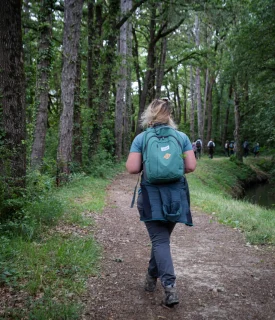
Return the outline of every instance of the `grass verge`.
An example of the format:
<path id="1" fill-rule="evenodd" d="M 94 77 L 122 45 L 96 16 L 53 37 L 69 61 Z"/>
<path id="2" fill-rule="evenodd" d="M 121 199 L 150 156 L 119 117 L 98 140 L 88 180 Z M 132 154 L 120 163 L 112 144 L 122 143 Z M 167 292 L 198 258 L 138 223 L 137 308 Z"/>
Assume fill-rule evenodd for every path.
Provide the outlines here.
<path id="1" fill-rule="evenodd" d="M 256 173 L 251 169 L 250 165 L 243 164 L 239 164 L 226 158 L 218 158 L 211 160 L 205 157 L 198 161 L 196 171 L 186 176 L 189 184 L 191 195 L 191 201 L 192 205 L 198 207 L 203 211 L 212 215 L 220 222 L 243 231 L 248 242 L 252 244 L 275 244 L 275 210 L 268 209 L 240 200 L 236 200 L 232 198 L 242 187 L 239 181 L 248 181 L 255 178 Z"/>
<path id="2" fill-rule="evenodd" d="M 0 227 L 2 232 L 0 244 L 0 293 L 2 297 L 0 304 L 0 319 L 34 319 L 38 320 L 55 319 L 79 319 L 83 309 L 79 297 L 86 289 L 86 282 L 89 277 L 99 273 L 101 249 L 94 239 L 93 234 L 94 223 L 93 216 L 100 213 L 105 206 L 106 194 L 106 188 L 113 176 L 125 166 L 115 167 L 107 179 L 81 175 L 76 175 L 71 182 L 61 188 L 53 190 L 48 194 L 34 201 L 32 206 L 28 201 L 23 209 L 24 218 L 18 222 L 14 221 Z"/>

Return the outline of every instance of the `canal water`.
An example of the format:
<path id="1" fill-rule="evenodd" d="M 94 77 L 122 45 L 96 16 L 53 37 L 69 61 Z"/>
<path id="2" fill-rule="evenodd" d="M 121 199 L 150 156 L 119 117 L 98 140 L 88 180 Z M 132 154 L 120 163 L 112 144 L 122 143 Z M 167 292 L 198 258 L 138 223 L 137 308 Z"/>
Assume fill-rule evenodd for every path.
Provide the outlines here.
<path id="1" fill-rule="evenodd" d="M 256 184 L 246 190 L 244 200 L 246 200 L 255 204 L 257 204 L 264 207 L 272 209 L 275 209 L 275 185 L 267 183 L 263 184 Z"/>

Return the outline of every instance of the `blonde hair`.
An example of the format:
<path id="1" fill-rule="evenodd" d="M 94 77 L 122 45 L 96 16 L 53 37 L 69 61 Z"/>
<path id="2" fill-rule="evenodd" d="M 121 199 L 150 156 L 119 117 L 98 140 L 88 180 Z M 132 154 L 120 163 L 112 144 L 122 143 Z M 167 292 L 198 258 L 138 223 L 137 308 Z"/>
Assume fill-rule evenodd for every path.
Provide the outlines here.
<path id="1" fill-rule="evenodd" d="M 171 107 L 170 103 L 168 99 L 154 99 L 149 105 L 146 110 L 142 113 L 140 121 L 141 126 L 144 128 L 152 126 L 157 123 L 162 124 L 166 124 L 176 129 L 177 127 L 173 120 L 171 116 Z"/>

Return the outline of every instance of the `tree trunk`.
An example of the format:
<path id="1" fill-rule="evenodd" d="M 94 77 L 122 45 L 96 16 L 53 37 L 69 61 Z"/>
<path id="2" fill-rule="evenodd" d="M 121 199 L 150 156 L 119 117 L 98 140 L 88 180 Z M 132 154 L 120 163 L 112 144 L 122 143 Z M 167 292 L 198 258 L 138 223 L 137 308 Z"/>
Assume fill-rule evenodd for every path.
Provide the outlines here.
<path id="1" fill-rule="evenodd" d="M 190 112 L 190 133 L 192 141 L 195 141 L 195 114 L 194 91 L 193 71 L 193 68 L 191 64 L 190 66 L 190 97 L 191 101 Z"/>
<path id="2" fill-rule="evenodd" d="M 196 69 L 196 87 L 197 105 L 197 109 L 198 129 L 198 134 L 199 138 L 203 141 L 203 145 L 205 145 L 203 127 L 203 116 L 201 98 L 201 94 L 200 75 L 201 69 L 198 67 Z M 195 31 L 196 43 L 196 47 L 199 48 L 200 42 L 199 31 L 200 33 L 199 26 L 199 20 L 197 15 L 196 14 L 195 21 Z"/>
<path id="3" fill-rule="evenodd" d="M 96 73 L 94 78 L 94 72 L 97 72 L 97 70 L 93 70 L 93 57 L 95 60 L 99 58 L 93 56 L 95 55 L 93 54 L 94 46 L 94 40 L 93 42 L 96 32 L 95 33 L 94 18 L 94 1 L 90 0 L 88 3 L 87 21 L 88 29 L 88 44 L 87 65 L 87 105 L 89 109 L 92 109 L 93 93 L 93 89 L 95 86 L 95 80 L 97 75 Z"/>
<path id="4" fill-rule="evenodd" d="M 182 116 L 182 114 L 181 109 L 182 111 L 181 104 L 181 100 L 179 92 L 179 87 L 178 82 L 177 82 L 175 90 L 175 95 L 178 108 L 178 117 L 177 124 L 180 125 Z"/>
<path id="5" fill-rule="evenodd" d="M 167 38 L 163 38 L 161 41 L 160 51 L 160 55 L 159 62 L 157 69 L 156 82 L 156 98 L 161 98 L 161 87 L 163 82 L 164 74 L 164 70 L 166 58 L 167 44 Z M 166 27 L 165 30 L 167 29 Z"/>
<path id="6" fill-rule="evenodd" d="M 62 179 L 66 180 L 70 170 L 69 166 L 72 158 L 73 119 L 74 109 L 75 81 L 76 83 L 76 70 L 80 33 L 80 29 L 82 14 L 83 0 L 65 0 L 64 7 L 64 24 L 63 47 L 63 55 L 64 59 L 63 64 L 61 84 L 61 94 L 63 110 L 60 119 L 59 138 L 59 142 L 57 155 L 58 173 L 57 181 L 59 185 Z"/>
<path id="7" fill-rule="evenodd" d="M 131 141 L 131 128 L 132 106 L 132 83 L 131 78 L 132 70 L 131 63 L 132 62 L 128 61 L 127 66 L 127 76 L 126 97 L 126 107 L 124 121 L 124 129 L 123 142 L 122 146 L 123 146 L 122 153 L 125 157 L 129 152 Z M 132 59 L 132 24 L 131 20 L 128 20 L 127 29 L 127 54 L 128 58 Z M 129 11 L 132 7 L 132 1 L 128 0 L 128 9 Z"/>
<path id="8" fill-rule="evenodd" d="M 234 91 L 234 113 L 235 123 L 234 138 L 235 144 L 236 156 L 239 161 L 243 162 L 242 153 L 241 141 L 240 126 L 240 100 L 238 94 L 238 93 L 235 88 Z"/>
<path id="9" fill-rule="evenodd" d="M 181 103 L 179 93 L 179 83 L 177 71 L 177 68 L 174 68 L 174 73 L 171 72 L 171 75 L 174 80 L 173 79 L 173 84 L 172 88 L 174 92 L 173 98 L 174 102 L 174 114 L 173 114 L 176 124 L 179 125 L 181 121 Z"/>
<path id="10" fill-rule="evenodd" d="M 207 105 L 209 93 L 209 70 L 207 67 L 205 77 L 205 85 L 204 96 L 203 113 L 203 132 L 205 132 L 205 122 L 207 107 L 208 107 Z"/>
<path id="11" fill-rule="evenodd" d="M 209 83 L 209 86 L 207 100 L 208 104 L 207 113 L 207 143 L 212 137 L 212 112 L 213 108 L 212 97 L 213 85 L 215 81 L 216 80 L 212 78 Z"/>
<path id="12" fill-rule="evenodd" d="M 139 62 L 138 44 L 138 42 L 135 30 L 133 27 L 133 53 L 134 61 L 133 59 L 136 75 L 137 80 L 138 84 L 138 90 L 139 106 L 140 104 L 140 99 L 142 91 L 141 78 L 141 77 L 143 78 Z"/>
<path id="13" fill-rule="evenodd" d="M 230 85 L 229 90 L 228 98 L 228 102 L 226 107 L 226 111 L 224 124 L 223 141 L 223 146 L 225 142 L 227 140 L 229 140 L 228 133 L 229 116 L 230 110 L 230 103 L 232 98 L 232 94 L 233 90 L 232 85 Z M 231 136 L 230 139 L 231 141 Z"/>
<path id="14" fill-rule="evenodd" d="M 39 27 L 40 29 L 40 36 L 38 54 L 37 71 L 36 102 L 37 108 L 36 123 L 34 135 L 34 139 L 31 156 L 31 166 L 34 168 L 39 168 L 43 160 L 45 149 L 45 140 L 47 129 L 48 110 L 49 100 L 49 79 L 52 56 L 51 57 L 52 37 L 52 9 L 53 2 L 48 0 L 41 0 Z"/>
<path id="15" fill-rule="evenodd" d="M 101 68 L 100 67 L 101 63 L 102 47 L 103 47 L 102 40 L 102 27 L 103 23 L 102 10 L 102 3 L 98 2 L 95 3 L 94 0 L 88 2 L 88 53 L 87 74 L 88 82 L 87 80 L 88 92 L 88 96 L 87 101 L 88 107 L 91 112 L 91 120 L 90 128 L 88 134 L 89 139 L 88 144 L 88 157 L 90 161 L 96 149 L 95 144 L 94 130 L 97 128 L 97 120 L 100 113 L 99 106 L 100 84 L 102 80 Z"/>
<path id="16" fill-rule="evenodd" d="M 82 162 L 82 141 L 81 137 L 82 135 L 81 133 L 82 129 L 81 108 L 81 101 L 80 97 L 81 91 L 81 50 L 79 50 L 77 62 L 76 76 L 75 93 L 74 113 L 74 117 L 73 126 L 74 124 L 73 133 L 73 159 L 75 163 L 79 166 L 81 166 Z"/>
<path id="17" fill-rule="evenodd" d="M 97 97 L 97 102 L 93 109 L 99 112 L 93 124 L 93 129 L 91 135 L 90 148 L 91 146 L 91 155 L 94 155 L 96 153 L 100 143 L 100 137 L 102 125 L 105 118 L 106 113 L 109 107 L 109 100 L 110 92 L 112 81 L 113 69 L 114 69 L 116 53 L 115 48 L 117 38 L 116 27 L 116 22 L 119 11 L 119 0 L 111 0 L 109 6 L 109 11 L 106 22 L 107 26 L 106 27 L 109 32 L 107 38 L 106 45 L 104 49 L 104 52 L 101 56 L 103 63 L 101 63 L 99 93 Z"/>
<path id="18" fill-rule="evenodd" d="M 141 128 L 139 125 L 139 121 L 142 113 L 144 112 L 145 108 L 147 102 L 151 100 L 153 96 L 154 84 L 152 80 L 153 76 L 153 73 L 155 69 L 155 48 L 156 44 L 155 40 L 156 22 L 156 7 L 155 3 L 152 7 L 151 13 L 150 24 L 150 38 L 148 46 L 147 57 L 146 70 L 143 88 L 140 99 L 139 110 L 136 128 L 136 135 L 140 133 L 141 132 Z"/>
<path id="19" fill-rule="evenodd" d="M 125 131 L 124 124 L 126 124 L 127 112 L 126 108 L 127 86 L 127 77 L 128 73 L 127 60 L 129 57 L 130 59 L 128 51 L 129 47 L 128 41 L 131 39 L 128 39 L 129 33 L 129 22 L 128 20 L 120 27 L 119 46 L 120 65 L 119 74 L 119 79 L 117 85 L 116 98 L 115 121 L 115 153 L 117 161 L 121 161 L 122 153 L 123 138 L 123 134 Z M 131 9 L 131 0 L 121 0 L 121 14 L 124 15 Z"/>
<path id="20" fill-rule="evenodd" d="M 188 84 L 187 75 L 187 68 L 188 67 L 184 66 L 184 78 L 185 82 L 183 86 L 183 96 L 184 100 L 183 105 L 183 119 L 185 125 L 187 122 L 187 82 Z"/>
<path id="21" fill-rule="evenodd" d="M 10 190 L 11 194 L 19 194 L 20 190 L 13 190 L 14 187 L 25 188 L 26 162 L 26 146 L 25 142 L 26 136 L 25 93 L 25 84 L 23 60 L 22 34 L 21 27 L 21 0 L 2 0 L 0 8 L 0 71 L 0 103 L 2 111 L 0 114 L 0 145 L 3 152 L 0 158 L 0 175 L 6 179 L 7 185 Z"/>

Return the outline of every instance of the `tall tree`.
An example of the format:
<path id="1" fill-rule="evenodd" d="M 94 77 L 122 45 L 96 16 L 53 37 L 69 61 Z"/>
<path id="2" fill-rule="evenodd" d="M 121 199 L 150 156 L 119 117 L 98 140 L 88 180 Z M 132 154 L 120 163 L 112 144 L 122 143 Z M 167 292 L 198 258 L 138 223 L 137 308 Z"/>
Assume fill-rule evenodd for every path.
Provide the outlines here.
<path id="1" fill-rule="evenodd" d="M 97 98 L 93 106 L 93 110 L 96 115 L 91 134 L 91 139 L 90 143 L 91 155 L 94 155 L 98 150 L 100 143 L 100 138 L 102 126 L 106 116 L 107 111 L 109 110 L 109 106 L 110 90 L 112 82 L 113 77 L 113 73 L 115 65 L 116 51 L 117 29 L 117 18 L 119 11 L 120 4 L 119 0 L 111 0 L 108 7 L 108 13 L 104 22 L 105 31 L 104 36 L 105 44 L 102 48 L 102 52 L 100 55 L 100 71 L 98 87 L 98 93 Z"/>
<path id="2" fill-rule="evenodd" d="M 0 106 L 0 118 L 1 122 L 0 133 L 0 147 L 4 151 L 0 158 L 0 175 L 5 177 L 9 187 L 25 187 L 26 163 L 26 144 L 25 101 L 25 82 L 23 62 L 23 53 L 21 23 L 21 0 L 5 0 L 1 2 L 0 11 Z"/>
<path id="3" fill-rule="evenodd" d="M 131 80 L 132 72 L 132 64 L 130 63 L 133 57 L 132 50 L 132 20 L 129 20 L 128 24 L 127 25 L 127 53 L 128 57 L 131 57 L 131 59 L 127 64 L 127 75 L 126 96 L 126 104 L 124 120 L 124 128 L 123 145 L 122 152 L 123 156 L 128 154 L 131 142 L 131 133 L 132 121 L 131 123 L 133 107 L 132 106 L 132 78 Z M 129 5 L 132 6 L 132 3 Z"/>
<path id="4" fill-rule="evenodd" d="M 98 127 L 97 120 L 100 114 L 99 105 L 100 85 L 102 80 L 101 67 L 101 57 L 103 49 L 103 42 L 102 35 L 103 23 L 105 19 L 103 16 L 103 2 L 96 2 L 93 0 L 88 0 L 88 13 L 87 17 L 88 25 L 88 45 L 87 68 L 87 104 L 91 114 L 89 130 L 88 135 L 88 157 L 91 161 L 92 156 L 96 150 L 97 136 L 94 134 L 99 130 Z"/>
<path id="5" fill-rule="evenodd" d="M 119 162 L 121 160 L 123 144 L 123 138 L 125 131 L 128 131 L 125 126 L 128 123 L 127 118 L 128 113 L 127 110 L 127 96 L 129 99 L 129 95 L 127 95 L 127 89 L 128 77 L 130 76 L 129 71 L 130 71 L 127 62 L 131 57 L 131 52 L 128 51 L 131 47 L 130 43 L 131 39 L 131 33 L 129 29 L 129 23 L 130 25 L 129 18 L 120 28 L 119 44 L 118 48 L 120 61 L 119 75 L 119 79 L 117 83 L 116 101 L 115 118 L 115 154 Z M 132 5 L 132 0 L 121 0 L 121 14 L 124 15 L 131 9 Z"/>
<path id="6" fill-rule="evenodd" d="M 161 41 L 160 50 L 160 55 L 157 67 L 156 74 L 156 98 L 160 98 L 161 96 L 161 87 L 163 83 L 164 73 L 165 63 L 166 59 L 167 45 L 167 38 L 163 38 Z M 163 28 L 166 29 L 166 28 L 167 27 Z"/>
<path id="7" fill-rule="evenodd" d="M 156 55 L 157 45 L 160 40 L 166 37 L 178 29 L 183 22 L 186 16 L 180 18 L 179 20 L 170 27 L 168 26 L 170 21 L 168 20 L 172 17 L 169 16 L 165 5 L 165 10 L 160 10 L 160 14 L 158 16 L 158 8 L 162 9 L 162 6 L 158 6 L 157 2 L 152 2 L 150 6 L 149 38 L 148 41 L 147 49 L 146 70 L 143 84 L 143 88 L 141 94 L 139 106 L 138 116 L 136 128 L 136 135 L 141 132 L 141 128 L 138 124 L 139 119 L 145 108 L 147 102 L 152 100 L 155 96 L 155 90 L 156 68 Z M 160 15 L 162 18 L 162 24 L 157 24 L 158 19 L 157 19 Z"/>
<path id="8" fill-rule="evenodd" d="M 40 3 L 39 23 L 40 37 L 38 46 L 37 73 L 36 100 L 37 110 L 35 131 L 34 135 L 34 139 L 31 156 L 31 163 L 32 167 L 38 167 L 41 165 L 45 150 L 45 140 L 47 129 L 48 110 L 49 102 L 49 80 L 52 55 L 52 14 L 53 0 L 41 0 Z"/>
<path id="9" fill-rule="evenodd" d="M 201 99 L 201 84 L 200 75 L 201 71 L 199 65 L 196 69 L 196 88 L 197 106 L 197 110 L 198 130 L 198 135 L 203 142 L 203 145 L 205 145 L 203 127 L 203 113 Z M 199 18 L 197 14 L 195 17 L 195 33 L 196 43 L 196 47 L 199 48 L 200 44 L 200 29 Z"/>
<path id="10" fill-rule="evenodd" d="M 83 0 L 65 0 L 64 5 L 64 24 L 63 47 L 63 63 L 61 89 L 62 106 L 63 107 L 60 119 L 59 137 L 59 141 L 57 155 L 58 175 L 57 180 L 58 184 L 63 178 L 63 174 L 65 174 L 65 178 L 70 172 L 70 168 L 69 166 L 72 159 L 72 149 L 73 127 L 74 102 L 77 67 L 77 63 L 81 21 L 82 15 Z"/>
<path id="11" fill-rule="evenodd" d="M 240 117 L 240 99 L 237 90 L 237 89 L 235 86 L 234 93 L 234 111 L 235 125 L 234 136 L 235 144 L 236 156 L 238 160 L 242 162 L 243 161 L 242 156 L 241 134 L 240 129 L 241 122 Z"/>

